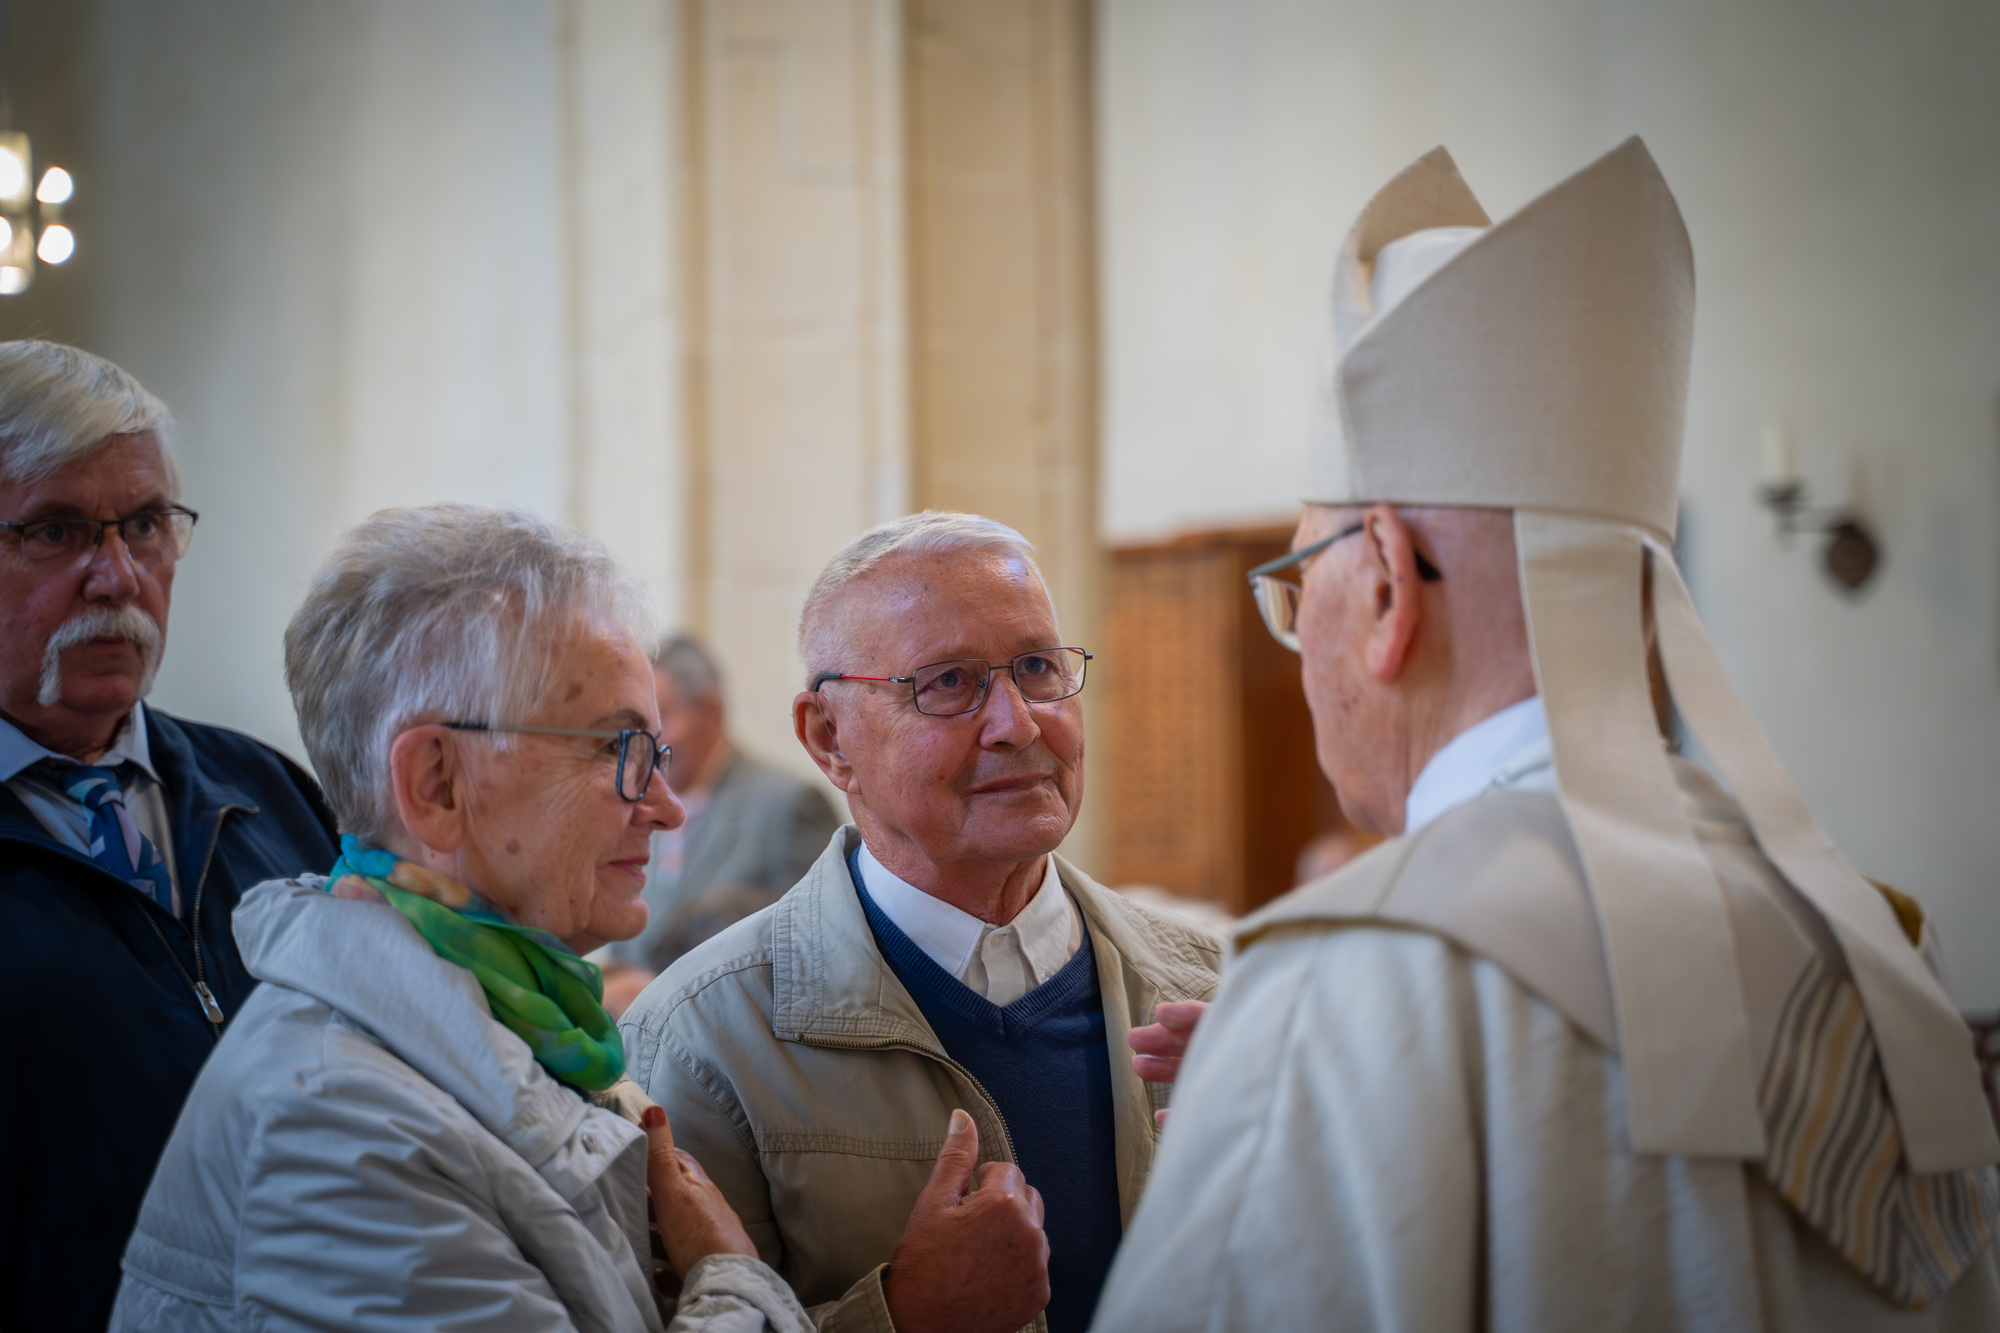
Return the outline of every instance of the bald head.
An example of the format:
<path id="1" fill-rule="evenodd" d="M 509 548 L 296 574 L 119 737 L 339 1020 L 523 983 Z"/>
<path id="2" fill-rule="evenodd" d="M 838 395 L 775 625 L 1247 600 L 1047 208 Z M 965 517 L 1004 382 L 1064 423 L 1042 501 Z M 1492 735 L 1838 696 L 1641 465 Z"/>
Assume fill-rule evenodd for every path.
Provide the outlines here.
<path id="1" fill-rule="evenodd" d="M 1382 835 L 1401 832 L 1409 787 L 1430 757 L 1463 730 L 1536 692 L 1520 587 L 1511 510 L 1464 508 L 1314 507 L 1302 517 L 1294 548 L 1312 544 L 1359 523 L 1360 532 L 1321 551 L 1305 567 L 1298 621 L 1306 694 L 1314 715 L 1317 753 L 1351 820 Z M 1430 581 L 1418 573 L 1421 557 L 1443 575 Z"/>
<path id="2" fill-rule="evenodd" d="M 825 601 L 805 654 L 810 680 L 833 672 L 903 675 L 934 660 L 984 654 L 943 650 L 944 641 L 911 632 L 948 607 L 955 627 L 989 618 L 1033 624 L 1031 647 L 1057 647 L 1058 632 L 1052 600 L 1036 566 L 1019 553 L 998 546 L 938 553 L 897 552 L 842 586 Z M 956 630 L 966 648 L 973 642 L 966 629 Z M 943 652 L 942 658 L 924 656 L 933 651 Z M 913 651 L 920 660 L 902 661 Z"/>
<path id="3" fill-rule="evenodd" d="M 968 556 L 989 552 L 1007 553 L 1041 585 L 1032 545 L 1016 530 L 983 516 L 957 512 L 928 510 L 874 527 L 853 540 L 832 558 L 809 591 L 801 617 L 798 644 L 808 683 L 824 673 L 848 669 L 835 664 L 851 657 L 853 641 L 851 618 L 843 609 L 852 586 L 883 566 L 924 557 Z"/>

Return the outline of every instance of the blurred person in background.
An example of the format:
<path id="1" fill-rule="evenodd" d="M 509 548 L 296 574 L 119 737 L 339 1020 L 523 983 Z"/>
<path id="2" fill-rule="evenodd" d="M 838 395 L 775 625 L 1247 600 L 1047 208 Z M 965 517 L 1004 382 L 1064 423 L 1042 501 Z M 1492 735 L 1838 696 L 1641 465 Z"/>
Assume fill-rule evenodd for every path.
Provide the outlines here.
<path id="1" fill-rule="evenodd" d="M 804 1333 L 810 1324 L 698 1166 L 675 1148 L 665 1116 L 624 1073 L 623 1049 L 584 951 L 638 931 L 648 834 L 678 826 L 682 811 L 656 772 L 664 760 L 650 670 L 634 626 L 643 597 L 599 545 L 519 512 L 442 506 L 380 512 L 342 537 L 285 633 L 286 675 L 304 738 L 344 832 L 327 872 L 268 880 L 244 895 L 236 922 L 248 971 L 263 981 L 200 1075 L 154 1177 L 128 1251 L 113 1326 L 121 1330 L 311 1328 L 660 1330 Z M 649 1198 L 679 1298 L 658 1297 L 648 1229 Z"/>
<path id="2" fill-rule="evenodd" d="M 253 990 L 231 929 L 240 896 L 254 883 L 325 863 L 335 850 L 333 822 L 314 780 L 274 749 L 231 731 L 174 718 L 144 703 L 163 657 L 174 576 L 192 537 L 196 514 L 182 505 L 168 410 L 120 367 L 73 347 L 32 341 L 0 343 L 0 994 L 17 1021 L 8 1074 L 0 1082 L 0 1328 L 45 1330 L 102 1329 L 110 1309 L 120 1259 L 156 1161 L 198 1072 Z"/>
<path id="3" fill-rule="evenodd" d="M 903 1333 L 1081 1329 L 1151 1166 L 1162 1088 L 1148 1087 L 1128 1061 L 1127 1034 L 1163 1004 L 1209 996 L 1220 958 L 1215 937 L 1109 892 L 1057 854 L 1083 801 L 1085 650 L 1063 646 L 1055 610 L 1028 543 L 1014 529 L 975 515 L 926 512 L 869 530 L 836 555 L 809 591 L 798 634 L 807 688 L 794 699 L 795 730 L 808 753 L 847 799 L 854 819 L 779 902 L 690 951 L 640 997 L 622 1023 L 636 1076 L 666 1106 L 680 1140 L 706 1165 L 769 1262 L 788 1278 L 823 1326 Z"/>
<path id="4" fill-rule="evenodd" d="M 668 778 L 688 814 L 683 826 L 653 834 L 644 899 L 651 913 L 646 928 L 637 938 L 610 946 L 605 955 L 618 968 L 607 971 L 607 987 L 629 988 L 638 975 L 656 974 L 703 940 L 775 901 L 819 858 L 840 822 L 826 794 L 810 783 L 741 751 L 728 735 L 726 699 L 717 665 L 706 649 L 689 635 L 668 636 L 651 656 L 664 741 L 674 750 Z"/>
<path id="5" fill-rule="evenodd" d="M 1495 225 L 1440 148 L 1410 166 L 1368 204 L 1336 261 L 1335 354 L 1321 402 L 1309 498 L 1289 556 L 1251 573 L 1271 633 L 1300 654 L 1319 758 L 1350 819 L 1388 841 L 1237 924 L 1227 980 L 1181 1057 L 1175 1109 L 1150 1186 L 1104 1294 L 1098 1327 L 1163 1333 L 1308 1328 L 1547 1330 L 2000 1329 L 1996 1144 L 1963 1022 L 1935 970 L 1935 937 L 1914 901 L 1862 879 L 1816 826 L 1710 648 L 1671 553 L 1694 312 L 1692 250 L 1671 192 L 1644 146 L 1634 138 Z M 1646 671 L 1656 646 L 1677 709 L 1717 776 L 1668 753 Z"/>

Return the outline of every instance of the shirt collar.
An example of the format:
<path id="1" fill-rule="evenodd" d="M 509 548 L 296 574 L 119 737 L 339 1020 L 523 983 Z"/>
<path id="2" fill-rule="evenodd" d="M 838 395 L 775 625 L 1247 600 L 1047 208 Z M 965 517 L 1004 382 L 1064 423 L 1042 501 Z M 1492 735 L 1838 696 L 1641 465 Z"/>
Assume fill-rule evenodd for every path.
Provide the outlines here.
<path id="1" fill-rule="evenodd" d="M 143 703 L 135 703 L 110 747 L 92 766 L 114 769 L 127 762 L 135 764 L 156 783 L 161 781 L 151 761 Z M 63 765 L 77 764 L 74 759 L 52 751 L 32 740 L 6 719 L 0 717 L 0 782 L 9 781 L 38 762 L 51 759 Z"/>
<path id="2" fill-rule="evenodd" d="M 961 978 L 986 934 L 997 929 L 981 919 L 919 889 L 887 870 L 864 843 L 858 857 L 863 883 L 871 899 L 909 939 L 946 970 Z M 1052 857 L 1048 857 L 1044 877 L 1033 898 L 1009 924 L 1020 935 L 1023 949 L 1031 960 L 1043 954 L 1042 942 L 1052 940 L 1059 951 L 1067 948 L 1071 931 L 1070 910 Z"/>
<path id="3" fill-rule="evenodd" d="M 1405 835 L 1410 834 L 1457 806 L 1491 789 L 1516 786 L 1534 790 L 1553 790 L 1554 782 L 1548 727 L 1544 705 L 1537 695 L 1498 711 L 1454 737 L 1429 760 L 1410 789 L 1406 802 Z"/>

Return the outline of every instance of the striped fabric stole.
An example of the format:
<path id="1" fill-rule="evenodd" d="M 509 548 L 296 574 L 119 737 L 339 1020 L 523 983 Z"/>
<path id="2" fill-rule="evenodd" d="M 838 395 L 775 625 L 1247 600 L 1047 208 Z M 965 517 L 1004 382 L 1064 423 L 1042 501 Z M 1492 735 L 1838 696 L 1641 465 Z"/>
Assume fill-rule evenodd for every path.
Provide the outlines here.
<path id="1" fill-rule="evenodd" d="M 1853 981 L 1816 956 L 1789 995 L 1760 1088 L 1760 1107 L 1771 1145 L 1762 1169 L 1780 1195 L 1881 1291 L 1903 1308 L 1920 1308 L 1945 1293 L 2000 1232 L 2000 1176 L 1992 1166 L 1923 1176 L 1908 1171 L 1875 1040 Z"/>

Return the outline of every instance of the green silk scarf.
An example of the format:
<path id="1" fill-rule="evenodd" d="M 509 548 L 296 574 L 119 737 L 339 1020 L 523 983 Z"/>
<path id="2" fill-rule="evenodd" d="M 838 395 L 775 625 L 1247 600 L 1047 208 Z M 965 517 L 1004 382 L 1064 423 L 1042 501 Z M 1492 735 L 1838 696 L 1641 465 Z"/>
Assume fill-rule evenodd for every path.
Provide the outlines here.
<path id="1" fill-rule="evenodd" d="M 493 905 L 459 882 L 344 834 L 341 855 L 329 873 L 326 890 L 340 897 L 379 897 L 398 910 L 441 957 L 472 972 L 483 989 L 494 1017 L 525 1041 L 538 1062 L 553 1076 L 586 1091 L 604 1091 L 624 1073 L 624 1054 L 618 1029 L 602 1005 L 602 971 L 547 933 L 507 922 Z"/>

